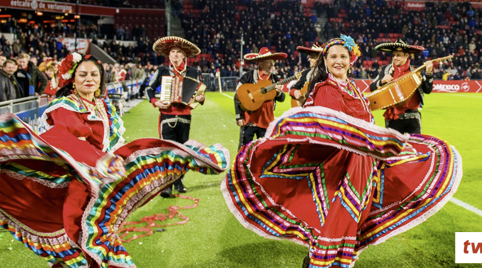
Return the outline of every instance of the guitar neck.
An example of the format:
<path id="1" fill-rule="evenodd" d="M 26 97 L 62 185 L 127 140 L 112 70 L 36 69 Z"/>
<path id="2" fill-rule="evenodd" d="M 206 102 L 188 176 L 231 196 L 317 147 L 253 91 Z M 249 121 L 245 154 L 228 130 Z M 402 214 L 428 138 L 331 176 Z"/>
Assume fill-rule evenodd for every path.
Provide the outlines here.
<path id="1" fill-rule="evenodd" d="M 274 89 L 278 85 L 283 85 L 297 79 L 297 75 L 295 75 L 290 77 L 289 77 L 281 81 L 279 81 L 266 87 L 265 87 L 262 89 L 263 93 L 269 92 L 270 91 Z"/>
<path id="2" fill-rule="evenodd" d="M 451 60 L 449 59 L 453 58 L 453 55 L 450 55 L 450 56 L 439 58 L 432 60 L 432 62 L 439 62 L 447 60 Z M 419 72 L 426 68 L 426 67 L 427 66 L 423 65 L 419 67 L 414 70 L 413 72 Z"/>

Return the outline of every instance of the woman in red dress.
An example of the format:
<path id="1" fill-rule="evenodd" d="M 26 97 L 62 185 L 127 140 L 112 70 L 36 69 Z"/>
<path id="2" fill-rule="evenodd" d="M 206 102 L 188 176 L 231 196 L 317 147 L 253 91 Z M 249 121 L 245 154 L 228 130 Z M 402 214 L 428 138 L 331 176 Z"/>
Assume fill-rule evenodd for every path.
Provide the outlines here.
<path id="1" fill-rule="evenodd" d="M 376 126 L 367 101 L 350 77 L 351 66 L 361 53 L 351 37 L 343 35 L 328 42 L 319 57 L 309 89 L 309 95 L 304 107 L 293 108 L 271 124 L 264 138 L 245 145 L 240 150 L 222 185 L 222 190 L 229 208 L 242 225 L 267 238 L 288 239 L 308 247 L 310 252 L 303 262 L 303 267 L 352 267 L 359 255 L 367 246 L 380 243 L 421 223 L 440 209 L 455 192 L 462 177 L 461 157 L 455 149 L 446 142 L 431 136 L 416 134 L 410 135 Z"/>
<path id="2" fill-rule="evenodd" d="M 64 85 L 57 93 L 58 98 L 51 102 L 41 119 L 43 125 L 40 136 L 13 114 L 0 115 L 0 226 L 10 231 L 15 238 L 44 259 L 53 267 L 135 267 L 133 260 L 126 251 L 116 232 L 132 211 L 143 205 L 186 172 L 192 170 L 207 174 L 215 174 L 224 170 L 229 157 L 227 150 L 220 145 L 208 147 L 192 142 L 183 145 L 175 142 L 149 138 L 139 139 L 124 145 L 122 120 L 116 113 L 111 103 L 99 97 L 105 89 L 104 71 L 99 61 L 89 55 L 83 56 L 74 52 L 62 62 L 60 68 Z"/>

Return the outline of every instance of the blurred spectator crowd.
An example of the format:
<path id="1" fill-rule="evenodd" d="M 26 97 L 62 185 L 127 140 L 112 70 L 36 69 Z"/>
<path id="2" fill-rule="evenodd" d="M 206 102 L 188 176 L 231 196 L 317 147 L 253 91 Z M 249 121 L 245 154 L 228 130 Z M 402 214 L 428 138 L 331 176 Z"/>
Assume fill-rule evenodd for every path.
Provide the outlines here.
<path id="1" fill-rule="evenodd" d="M 288 59 L 276 62 L 276 72 L 281 79 L 286 78 L 309 66 L 306 56 L 296 50 L 297 46 L 309 47 L 315 41 L 324 42 L 343 33 L 352 36 L 359 45 L 363 54 L 353 67 L 355 78 L 369 79 L 377 76 L 381 66 L 390 62 L 391 54 L 378 52 L 373 49 L 379 43 L 392 42 L 401 36 L 411 44 L 424 46 L 426 50 L 422 53 L 412 55 L 412 64 L 417 66 L 428 60 L 453 54 L 455 59 L 450 64 L 437 64 L 434 73 L 436 79 L 482 79 L 481 8 L 474 8 L 470 2 L 426 2 L 426 10 L 408 10 L 402 7 L 404 1 L 393 1 L 394 6 L 380 0 L 341 0 L 330 3 L 317 2 L 311 7 L 302 4 L 300 0 L 278 0 L 274 1 L 238 0 L 217 1 L 213 0 L 173 0 L 171 4 L 173 15 L 178 16 L 186 38 L 199 46 L 202 52 L 195 58 L 189 59 L 189 64 L 198 68 L 204 73 L 210 73 L 212 78 L 218 71 L 222 77 L 239 76 L 241 64 L 240 54 L 257 53 L 261 47 L 267 47 L 273 52 L 284 52 L 288 54 Z M 56 64 L 70 52 L 60 43 L 60 38 L 78 31 L 81 37 L 90 39 L 118 62 L 118 65 L 105 66 L 110 74 L 109 82 L 131 78 L 136 68 L 151 75 L 159 65 L 167 63 L 167 59 L 152 51 L 153 40 L 146 36 L 144 25 L 129 33 L 117 29 L 114 33 L 115 37 L 99 41 L 97 25 L 93 23 L 79 26 L 64 24 L 19 24 L 15 18 L 9 18 L 0 25 L 2 33 L 14 33 L 14 41 L 10 42 L 2 35 L 0 39 L 0 60 L 1 76 L 0 101 L 54 91 L 58 84 Z M 137 41 L 124 43 L 122 39 L 133 39 Z M 244 71 L 254 66 L 244 65 Z M 120 71 L 126 73 L 119 78 Z"/>
<path id="2" fill-rule="evenodd" d="M 165 0 L 56 0 L 59 2 L 64 2 L 81 4 L 86 5 L 96 5 L 112 7 L 136 8 L 157 8 L 161 9 L 165 8 Z"/>
<path id="3" fill-rule="evenodd" d="M 16 19 L 12 18 L 8 18 L 7 23 L 0 25 L 2 33 L 13 33 L 15 37 L 13 42 L 8 41 L 4 35 L 0 36 L 0 53 L 4 55 L 8 58 L 16 58 L 22 51 L 33 57 L 38 58 L 40 62 L 45 58 L 49 57 L 56 61 L 66 56 L 69 52 L 61 42 L 61 37 L 73 37 L 73 33 L 77 30 L 75 25 L 58 25 L 52 28 L 52 25 L 40 23 L 36 24 L 29 24 L 17 23 Z M 143 33 L 142 28 L 134 34 L 137 42 L 131 42 L 127 45 L 120 44 L 115 38 L 105 39 L 100 43 L 98 36 L 97 26 L 93 24 L 91 25 L 80 25 L 79 29 L 81 38 L 85 38 L 90 39 L 92 43 L 98 45 L 119 63 L 124 64 L 129 62 L 140 63 L 145 65 L 149 62 L 155 65 L 162 64 L 165 59 L 155 54 L 152 50 L 153 41 Z"/>
<path id="4" fill-rule="evenodd" d="M 241 32 L 244 40 L 243 53 L 256 52 L 262 47 L 268 47 L 273 51 L 284 52 L 289 55 L 287 60 L 275 64 L 281 77 L 291 76 L 296 70 L 308 67 L 306 56 L 295 51 L 296 46 L 311 46 L 313 41 L 324 42 L 343 33 L 352 36 L 360 46 L 363 55 L 354 67 L 355 78 L 375 78 L 381 66 L 390 62 L 390 54 L 380 53 L 372 49 L 379 43 L 395 41 L 398 37 L 403 37 L 411 44 L 424 46 L 426 50 L 422 53 L 413 55 L 412 64 L 421 65 L 424 61 L 452 54 L 456 56 L 452 64 L 439 65 L 435 69 L 436 79 L 482 79 L 481 68 L 482 63 L 481 20 L 481 9 L 472 7 L 471 3 L 466 1 L 440 2 L 426 2 L 426 10 L 408 10 L 403 7 L 405 1 L 393 1 L 395 5 L 390 5 L 384 0 L 341 0 L 330 3 L 317 2 L 310 8 L 303 5 L 300 0 L 292 1 L 282 0 L 272 1 L 229 0 L 221 2 L 213 0 L 183 0 L 184 9 L 180 16 L 186 38 L 194 42 L 201 48 L 206 65 L 196 59 L 193 64 L 200 64 L 204 72 L 220 68 L 222 73 L 235 64 L 239 65 Z"/>
<path id="5" fill-rule="evenodd" d="M 38 96 L 44 94 L 49 95 L 52 100 L 60 86 L 61 88 L 58 67 L 60 62 L 50 57 L 39 59 L 26 53 L 21 52 L 15 57 L 8 57 L 0 53 L 0 102 L 22 98 L 32 96 Z M 130 63 L 122 64 L 117 63 L 113 64 L 103 63 L 103 67 L 106 75 L 105 80 L 107 83 L 127 81 L 128 80 L 135 80 L 144 85 L 149 79 L 158 67 L 150 64 L 144 65 L 140 63 L 128 62 Z"/>

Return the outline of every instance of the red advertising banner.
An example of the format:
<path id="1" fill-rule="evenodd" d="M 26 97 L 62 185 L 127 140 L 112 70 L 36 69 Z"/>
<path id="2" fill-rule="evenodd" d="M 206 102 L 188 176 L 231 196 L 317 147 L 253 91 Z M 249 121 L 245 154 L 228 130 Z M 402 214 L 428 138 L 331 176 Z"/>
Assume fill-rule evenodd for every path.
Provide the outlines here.
<path id="1" fill-rule="evenodd" d="M 369 86 L 370 88 L 370 83 L 374 80 L 370 79 L 356 79 L 355 82 L 358 87 L 361 91 L 363 93 L 369 93 L 370 91 Z"/>
<path id="2" fill-rule="evenodd" d="M 59 13 L 65 13 L 87 15 L 108 16 L 113 17 L 117 14 L 131 13 L 154 14 L 164 15 L 165 9 L 141 9 L 119 8 L 89 5 L 85 5 L 51 1 L 31 0 L 0 0 L 0 7 L 4 8 L 23 9 L 34 11 L 39 11 Z"/>
<path id="3" fill-rule="evenodd" d="M 451 93 L 453 92 L 460 93 L 464 93 L 468 92 L 473 93 L 482 93 L 482 80 L 470 80 L 466 81 L 458 80 L 450 80 L 446 81 L 442 80 L 436 80 L 438 81 L 434 81 L 433 93 L 434 92 L 447 92 Z"/>
<path id="4" fill-rule="evenodd" d="M 433 92 L 452 93 L 482 93 L 482 80 L 471 80 L 467 81 L 459 80 L 450 80 L 446 81 L 442 80 L 434 80 L 433 85 Z M 370 91 L 369 86 L 372 80 L 370 79 L 356 79 L 355 82 L 361 91 L 365 93 L 369 93 Z"/>
<path id="5" fill-rule="evenodd" d="M 89 54 L 90 52 L 90 40 L 88 39 L 77 39 L 77 48 L 75 45 L 75 39 L 73 38 L 61 38 L 59 41 L 70 51 L 76 51 L 82 54 Z"/>
<path id="6" fill-rule="evenodd" d="M 310 8 L 314 6 L 316 2 L 325 3 L 331 4 L 334 1 L 332 0 L 301 0 L 301 4 L 306 7 L 310 7 Z"/>
<path id="7" fill-rule="evenodd" d="M 404 8 L 407 10 L 425 10 L 426 6 L 425 2 L 419 1 L 405 1 L 404 4 Z"/>
<path id="8" fill-rule="evenodd" d="M 29 0 L 0 0 L 0 6 L 6 8 L 25 9 L 35 11 L 40 11 L 60 13 L 68 13 L 72 14 L 77 12 L 76 8 L 78 7 L 78 13 L 85 15 L 91 15 L 114 16 L 116 12 L 116 8 L 113 8 L 100 6 L 76 5 L 71 3 L 57 2 L 51 1 Z"/>
<path id="9" fill-rule="evenodd" d="M 68 3 L 59 3 L 51 1 L 40 1 L 32 0 L 34 1 L 22 0 L 11 0 L 9 1 L 1 0 L 0 5 L 4 7 L 9 7 L 23 9 L 29 9 L 42 11 L 46 11 L 64 13 L 75 13 L 75 5 Z"/>

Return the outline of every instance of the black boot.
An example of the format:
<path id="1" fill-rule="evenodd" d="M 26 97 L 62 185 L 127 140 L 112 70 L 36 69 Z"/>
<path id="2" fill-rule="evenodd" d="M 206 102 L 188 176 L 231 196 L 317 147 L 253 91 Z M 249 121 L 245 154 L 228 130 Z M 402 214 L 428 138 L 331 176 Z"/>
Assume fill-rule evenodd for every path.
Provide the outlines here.
<path id="1" fill-rule="evenodd" d="M 174 183 L 174 189 L 180 193 L 186 193 L 187 191 L 187 190 L 184 186 L 182 182 L 182 179 L 180 179 L 175 182 Z"/>
<path id="2" fill-rule="evenodd" d="M 302 268 L 308 268 L 310 263 L 310 259 L 309 255 L 307 256 L 303 259 L 303 263 Z"/>
<path id="3" fill-rule="evenodd" d="M 165 198 L 169 198 L 172 197 L 172 185 L 169 186 L 163 190 L 162 190 L 160 195 Z"/>

